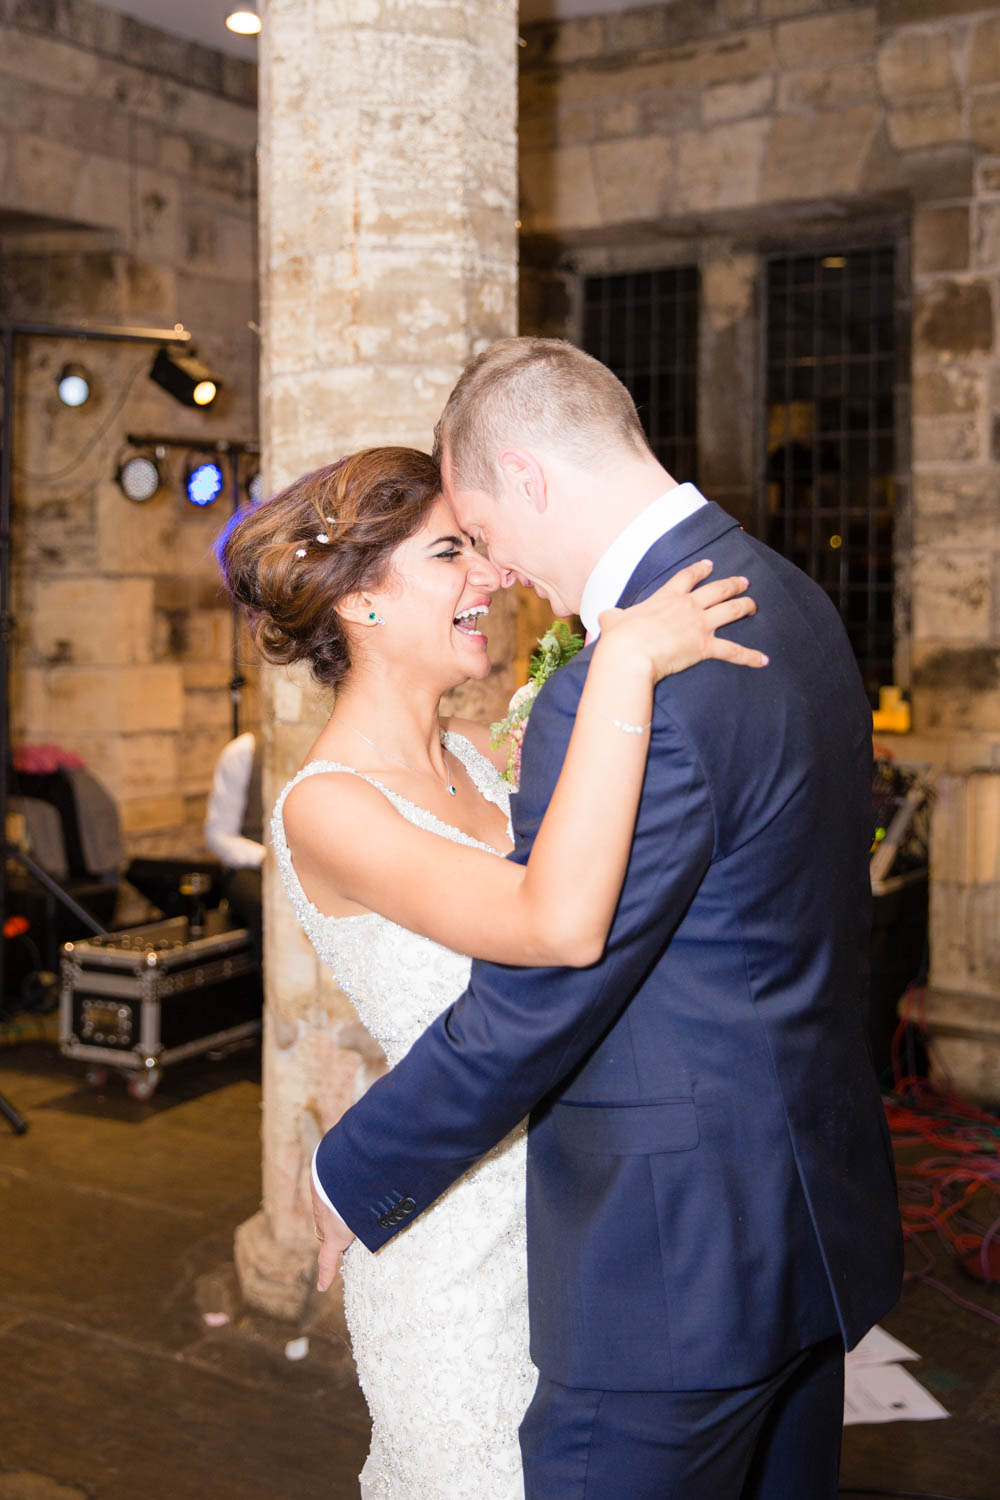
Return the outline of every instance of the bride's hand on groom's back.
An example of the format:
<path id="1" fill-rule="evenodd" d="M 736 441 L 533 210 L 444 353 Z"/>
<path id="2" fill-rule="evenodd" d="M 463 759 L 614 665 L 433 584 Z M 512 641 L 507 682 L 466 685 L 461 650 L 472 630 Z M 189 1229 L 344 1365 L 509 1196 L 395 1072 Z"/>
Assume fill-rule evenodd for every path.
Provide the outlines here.
<path id="1" fill-rule="evenodd" d="M 756 613 L 756 603 L 747 593 L 749 579 L 739 576 L 705 582 L 714 567 L 706 558 L 683 569 L 647 599 L 626 609 L 606 610 L 600 617 L 601 639 L 632 658 L 645 660 L 655 681 L 712 658 L 738 665 L 757 668 L 767 666 L 769 658 L 763 653 L 716 634 L 719 629 Z"/>

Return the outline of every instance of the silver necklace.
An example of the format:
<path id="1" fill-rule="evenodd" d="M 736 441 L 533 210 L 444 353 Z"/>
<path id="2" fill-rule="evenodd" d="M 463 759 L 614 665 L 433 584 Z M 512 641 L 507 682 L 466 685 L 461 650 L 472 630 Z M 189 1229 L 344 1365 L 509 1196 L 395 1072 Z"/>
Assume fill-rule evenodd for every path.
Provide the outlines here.
<path id="1" fill-rule="evenodd" d="M 412 774 L 421 774 L 431 777 L 438 785 L 442 785 L 440 778 L 433 772 L 420 770 L 412 767 L 398 757 L 392 754 L 376 743 L 354 726 L 341 718 L 332 715 L 331 721 L 339 723 L 351 730 L 368 745 L 386 758 L 402 767 Z M 457 788 L 450 780 L 444 783 L 448 792 L 453 796 L 457 796 Z M 447 772 L 447 754 L 442 743 L 442 754 Z"/>

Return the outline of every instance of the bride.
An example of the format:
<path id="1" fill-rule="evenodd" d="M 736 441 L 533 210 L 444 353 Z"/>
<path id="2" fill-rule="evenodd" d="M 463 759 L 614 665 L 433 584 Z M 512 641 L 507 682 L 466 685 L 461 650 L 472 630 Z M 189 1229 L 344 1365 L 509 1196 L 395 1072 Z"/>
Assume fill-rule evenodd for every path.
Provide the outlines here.
<path id="1" fill-rule="evenodd" d="M 421 1032 L 466 986 L 473 956 L 509 965 L 587 966 L 602 953 L 626 869 L 645 766 L 654 684 L 708 657 L 758 667 L 764 658 L 713 632 L 754 611 L 743 577 L 705 583 L 711 563 L 687 567 L 644 604 L 605 613 L 562 775 L 526 865 L 503 859 L 512 849 L 505 747 L 493 748 L 487 726 L 440 716 L 440 699 L 451 688 L 492 671 L 481 626 L 501 576 L 462 532 L 440 492 L 439 472 L 430 457 L 412 449 L 367 449 L 307 476 L 230 524 L 218 546 L 228 590 L 247 610 L 258 646 L 272 662 L 307 661 L 320 684 L 337 691 L 332 715 L 273 810 L 272 835 L 280 875 L 305 931 L 393 1066 Z M 525 1130 L 523 1123 L 376 1256 L 355 1244 L 344 1255 L 345 1306 L 359 1378 L 373 1419 L 372 1447 L 361 1478 L 362 1500 L 519 1500 L 523 1493 L 517 1431 L 537 1378 L 528 1356 L 524 1212 Z M 405 1198 L 384 1212 L 405 1215 L 414 1205 Z"/>

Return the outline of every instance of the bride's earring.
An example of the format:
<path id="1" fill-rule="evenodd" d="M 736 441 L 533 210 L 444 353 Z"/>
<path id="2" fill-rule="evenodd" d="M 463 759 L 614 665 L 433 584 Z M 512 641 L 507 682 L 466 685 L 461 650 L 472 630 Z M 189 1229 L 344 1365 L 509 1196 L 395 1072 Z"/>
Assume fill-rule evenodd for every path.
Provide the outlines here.
<path id="1" fill-rule="evenodd" d="M 373 609 L 369 614 L 368 618 L 371 623 L 380 626 L 386 623 L 385 619 L 378 615 Z"/>

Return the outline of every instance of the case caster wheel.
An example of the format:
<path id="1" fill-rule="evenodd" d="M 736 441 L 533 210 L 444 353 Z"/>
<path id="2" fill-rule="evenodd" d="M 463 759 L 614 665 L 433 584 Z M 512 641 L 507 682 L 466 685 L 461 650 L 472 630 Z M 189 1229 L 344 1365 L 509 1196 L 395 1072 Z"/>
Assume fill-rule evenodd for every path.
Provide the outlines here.
<path id="1" fill-rule="evenodd" d="M 144 1101 L 150 1099 L 156 1090 L 161 1077 L 161 1070 L 154 1067 L 147 1070 L 143 1073 L 132 1077 L 128 1080 L 127 1089 L 129 1095 L 133 1100 Z"/>
<path id="2" fill-rule="evenodd" d="M 91 1087 L 96 1089 L 103 1088 L 107 1083 L 109 1076 L 109 1068 L 101 1066 L 96 1066 L 87 1069 L 85 1075 L 85 1082 Z"/>

